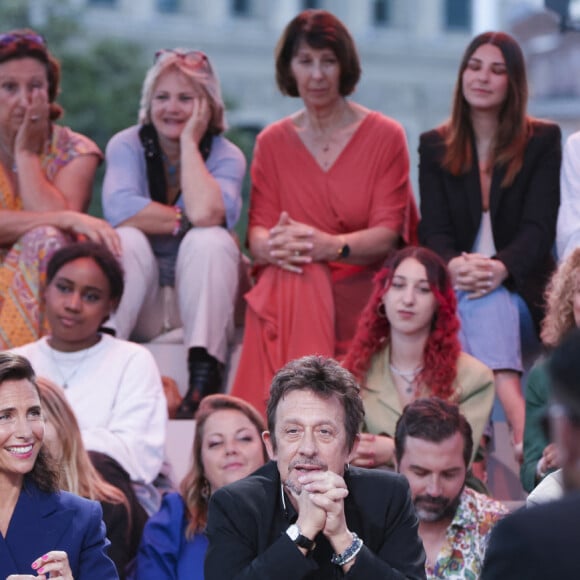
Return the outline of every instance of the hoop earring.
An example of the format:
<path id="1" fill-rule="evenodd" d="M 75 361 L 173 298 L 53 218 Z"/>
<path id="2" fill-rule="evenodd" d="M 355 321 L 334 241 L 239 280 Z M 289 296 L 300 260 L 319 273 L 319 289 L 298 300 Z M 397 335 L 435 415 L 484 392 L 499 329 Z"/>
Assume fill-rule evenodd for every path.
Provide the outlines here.
<path id="1" fill-rule="evenodd" d="M 380 318 L 387 318 L 386 313 L 384 302 L 381 301 L 377 306 L 376 309 L 377 316 Z"/>

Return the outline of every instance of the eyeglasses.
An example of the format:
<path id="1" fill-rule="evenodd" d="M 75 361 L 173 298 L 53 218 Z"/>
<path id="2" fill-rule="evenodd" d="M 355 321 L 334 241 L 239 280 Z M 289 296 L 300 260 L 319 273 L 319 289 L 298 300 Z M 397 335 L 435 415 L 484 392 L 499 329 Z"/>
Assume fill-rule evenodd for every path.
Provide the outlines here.
<path id="1" fill-rule="evenodd" d="M 0 49 L 8 46 L 12 44 L 17 44 L 23 42 L 29 42 L 34 43 L 46 49 L 46 42 L 43 36 L 35 33 L 17 32 L 10 33 L 0 34 Z"/>
<path id="2" fill-rule="evenodd" d="M 207 72 L 210 68 L 208 58 L 202 51 L 194 50 L 187 51 L 176 49 L 161 49 L 155 52 L 154 62 L 156 63 L 171 57 L 178 57 L 187 65 L 193 69 L 202 69 Z"/>

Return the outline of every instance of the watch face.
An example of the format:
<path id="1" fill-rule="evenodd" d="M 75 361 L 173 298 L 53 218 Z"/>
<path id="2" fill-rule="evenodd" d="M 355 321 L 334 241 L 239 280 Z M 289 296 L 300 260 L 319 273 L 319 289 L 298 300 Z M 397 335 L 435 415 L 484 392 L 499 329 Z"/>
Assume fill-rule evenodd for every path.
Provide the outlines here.
<path id="1" fill-rule="evenodd" d="M 289 536 L 292 541 L 296 541 L 299 535 L 300 535 L 300 531 L 299 527 L 295 524 L 292 524 L 286 531 L 287 535 Z"/>
<path id="2" fill-rule="evenodd" d="M 341 258 L 347 258 L 350 254 L 350 247 L 348 244 L 344 244 L 344 245 L 341 250 L 340 255 Z"/>

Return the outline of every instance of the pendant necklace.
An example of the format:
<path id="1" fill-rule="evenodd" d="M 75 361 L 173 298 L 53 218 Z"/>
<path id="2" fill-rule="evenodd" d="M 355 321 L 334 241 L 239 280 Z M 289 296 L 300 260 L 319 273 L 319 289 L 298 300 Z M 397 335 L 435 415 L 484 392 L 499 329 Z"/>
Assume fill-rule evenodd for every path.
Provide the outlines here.
<path id="1" fill-rule="evenodd" d="M 167 155 L 163 152 L 162 156 L 165 166 L 167 173 L 169 186 L 172 188 L 178 187 L 179 179 L 180 166 L 181 160 L 179 159 L 175 164 L 171 164 Z"/>
<path id="2" fill-rule="evenodd" d="M 85 349 L 83 354 L 76 366 L 71 373 L 67 376 L 63 373 L 57 361 L 55 353 L 55 349 L 49 346 L 51 356 L 54 366 L 57 370 L 62 380 L 62 388 L 66 391 L 69 387 L 70 381 L 74 378 L 83 365 L 88 356 L 91 347 Z"/>
<path id="3" fill-rule="evenodd" d="M 410 371 L 402 371 L 390 363 L 389 366 L 391 371 L 398 376 L 402 378 L 407 385 L 405 388 L 405 392 L 408 394 L 414 393 L 416 385 L 416 381 L 418 376 L 422 371 L 424 367 L 422 365 Z"/>

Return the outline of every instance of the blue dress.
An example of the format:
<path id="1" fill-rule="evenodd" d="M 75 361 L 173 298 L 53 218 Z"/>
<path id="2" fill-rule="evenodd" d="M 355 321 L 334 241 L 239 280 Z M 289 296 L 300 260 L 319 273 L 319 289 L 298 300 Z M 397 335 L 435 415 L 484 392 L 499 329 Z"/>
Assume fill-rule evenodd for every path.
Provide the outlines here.
<path id="1" fill-rule="evenodd" d="M 205 534 L 196 534 L 190 541 L 185 538 L 185 531 L 187 524 L 185 504 L 180 494 L 175 492 L 165 494 L 159 511 L 150 518 L 145 526 L 142 538 L 137 555 L 134 569 L 129 576 L 129 580 L 204 580 L 204 560 L 208 542 Z"/>

